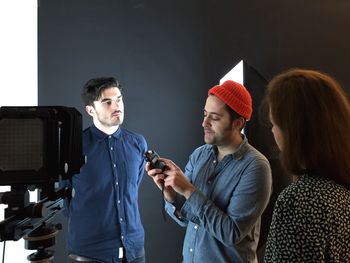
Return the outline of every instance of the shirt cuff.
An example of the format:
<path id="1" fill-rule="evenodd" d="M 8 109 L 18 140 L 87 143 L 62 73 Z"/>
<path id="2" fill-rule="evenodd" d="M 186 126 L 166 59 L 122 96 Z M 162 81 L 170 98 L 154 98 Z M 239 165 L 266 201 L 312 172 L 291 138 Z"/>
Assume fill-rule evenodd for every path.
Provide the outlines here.
<path id="1" fill-rule="evenodd" d="M 195 190 L 186 201 L 183 205 L 180 211 L 183 216 L 189 220 L 193 222 L 197 221 L 201 216 L 203 207 L 206 203 L 207 201 L 207 197 L 197 190 Z"/>

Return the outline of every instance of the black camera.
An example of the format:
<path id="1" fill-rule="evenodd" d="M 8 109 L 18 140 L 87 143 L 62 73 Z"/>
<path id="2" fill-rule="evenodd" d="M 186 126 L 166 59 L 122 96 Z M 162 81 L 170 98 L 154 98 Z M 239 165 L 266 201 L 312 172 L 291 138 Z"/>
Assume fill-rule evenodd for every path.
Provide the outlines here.
<path id="1" fill-rule="evenodd" d="M 162 161 L 159 160 L 160 157 L 159 156 L 154 150 L 149 150 L 145 152 L 144 155 L 145 160 L 150 163 L 150 168 L 153 169 L 157 168 L 158 169 L 162 169 L 160 170 L 164 171 L 166 167 L 166 164 Z"/>
<path id="2" fill-rule="evenodd" d="M 0 185 L 10 186 L 12 191 L 0 192 L 0 204 L 9 205 L 4 211 L 5 218 L 0 224 L 0 241 L 25 239 L 25 248 L 30 250 L 37 249 L 37 253 L 33 253 L 26 258 L 31 262 L 42 262 L 53 259 L 53 251 L 46 248 L 54 245 L 56 235 L 61 228 L 61 224 L 53 224 L 54 217 L 63 210 L 64 199 L 71 197 L 72 188 L 64 186 L 63 182 L 71 180 L 73 175 L 79 172 L 81 167 L 84 163 L 84 157 L 82 149 L 82 117 L 79 111 L 74 108 L 61 106 L 19 106 L 17 107 L 0 107 Z M 29 190 L 40 189 L 38 196 L 39 202 L 29 202 Z"/>

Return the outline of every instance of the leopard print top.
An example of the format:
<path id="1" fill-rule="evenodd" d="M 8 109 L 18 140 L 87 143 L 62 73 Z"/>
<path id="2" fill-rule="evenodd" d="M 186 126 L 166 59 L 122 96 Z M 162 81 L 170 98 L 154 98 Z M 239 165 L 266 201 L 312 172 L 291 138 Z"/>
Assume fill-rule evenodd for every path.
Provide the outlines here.
<path id="1" fill-rule="evenodd" d="M 265 256 L 265 262 L 308 262 L 350 262 L 350 191 L 347 189 L 331 181 L 315 176 L 303 175 L 298 181 L 288 186 L 279 196 L 276 202 L 266 247 Z"/>

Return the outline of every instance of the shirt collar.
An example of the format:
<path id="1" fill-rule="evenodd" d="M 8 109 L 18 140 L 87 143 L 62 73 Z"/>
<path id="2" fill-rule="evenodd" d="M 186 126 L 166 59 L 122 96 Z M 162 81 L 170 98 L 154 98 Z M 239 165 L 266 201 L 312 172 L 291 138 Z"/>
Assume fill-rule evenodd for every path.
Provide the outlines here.
<path id="1" fill-rule="evenodd" d="M 103 140 L 107 137 L 109 136 L 109 135 L 105 133 L 100 130 L 93 124 L 92 123 L 91 130 L 92 132 L 94 136 L 95 136 L 97 140 Z M 121 133 L 121 129 L 120 127 L 112 134 L 110 135 L 112 136 L 116 139 L 118 139 L 120 137 Z"/>
<path id="2" fill-rule="evenodd" d="M 243 141 L 241 143 L 237 150 L 238 151 L 236 151 L 232 154 L 234 158 L 238 160 L 242 158 L 244 156 L 248 149 L 247 144 L 248 146 L 248 141 L 247 137 L 243 134 L 242 135 Z"/>
<path id="3" fill-rule="evenodd" d="M 237 150 L 233 153 L 231 155 L 233 159 L 239 160 L 243 157 L 247 150 L 248 141 L 247 137 L 243 134 L 242 135 L 242 139 L 243 139 Z M 216 156 L 218 151 L 216 145 L 213 145 L 213 152 L 214 152 Z"/>

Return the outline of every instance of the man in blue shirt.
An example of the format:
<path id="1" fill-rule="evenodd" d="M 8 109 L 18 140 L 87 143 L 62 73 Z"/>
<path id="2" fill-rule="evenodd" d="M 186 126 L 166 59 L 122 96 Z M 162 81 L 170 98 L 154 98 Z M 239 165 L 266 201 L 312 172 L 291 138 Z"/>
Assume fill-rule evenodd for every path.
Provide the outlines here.
<path id="1" fill-rule="evenodd" d="M 138 206 L 138 189 L 143 176 L 145 162 L 142 156 L 147 149 L 147 144 L 143 136 L 120 127 L 124 118 L 124 105 L 120 87 L 118 81 L 114 78 L 96 78 L 88 81 L 83 88 L 82 98 L 86 106 L 86 111 L 92 118 L 93 124 L 83 132 L 83 152 L 87 159 L 79 174 L 73 176 L 71 184 L 72 188 L 72 199 L 66 203 L 66 213 L 68 217 L 68 252 L 71 259 L 82 262 L 98 262 L 111 263 L 124 262 L 145 263 L 144 240 L 144 231 L 141 221 Z"/>
<path id="2" fill-rule="evenodd" d="M 256 250 L 259 238 L 261 216 L 268 203 L 272 188 L 272 181 L 270 165 L 265 157 L 248 143 L 247 139 L 241 132 L 252 113 L 252 101 L 250 95 L 244 86 L 232 81 L 226 81 L 222 85 L 218 85 L 209 90 L 204 110 L 204 119 L 202 125 L 204 129 L 204 139 L 206 144 L 196 149 L 190 157 L 184 174 L 178 166 L 168 159 L 161 159 L 167 164 L 164 173 L 159 169 L 149 170 L 150 165 L 145 166 L 149 174 L 160 189 L 164 188 L 164 196 L 166 200 L 166 210 L 174 220 L 182 226 L 187 227 L 183 248 L 183 263 L 224 263 L 233 262 L 238 263 L 257 262 Z"/>

